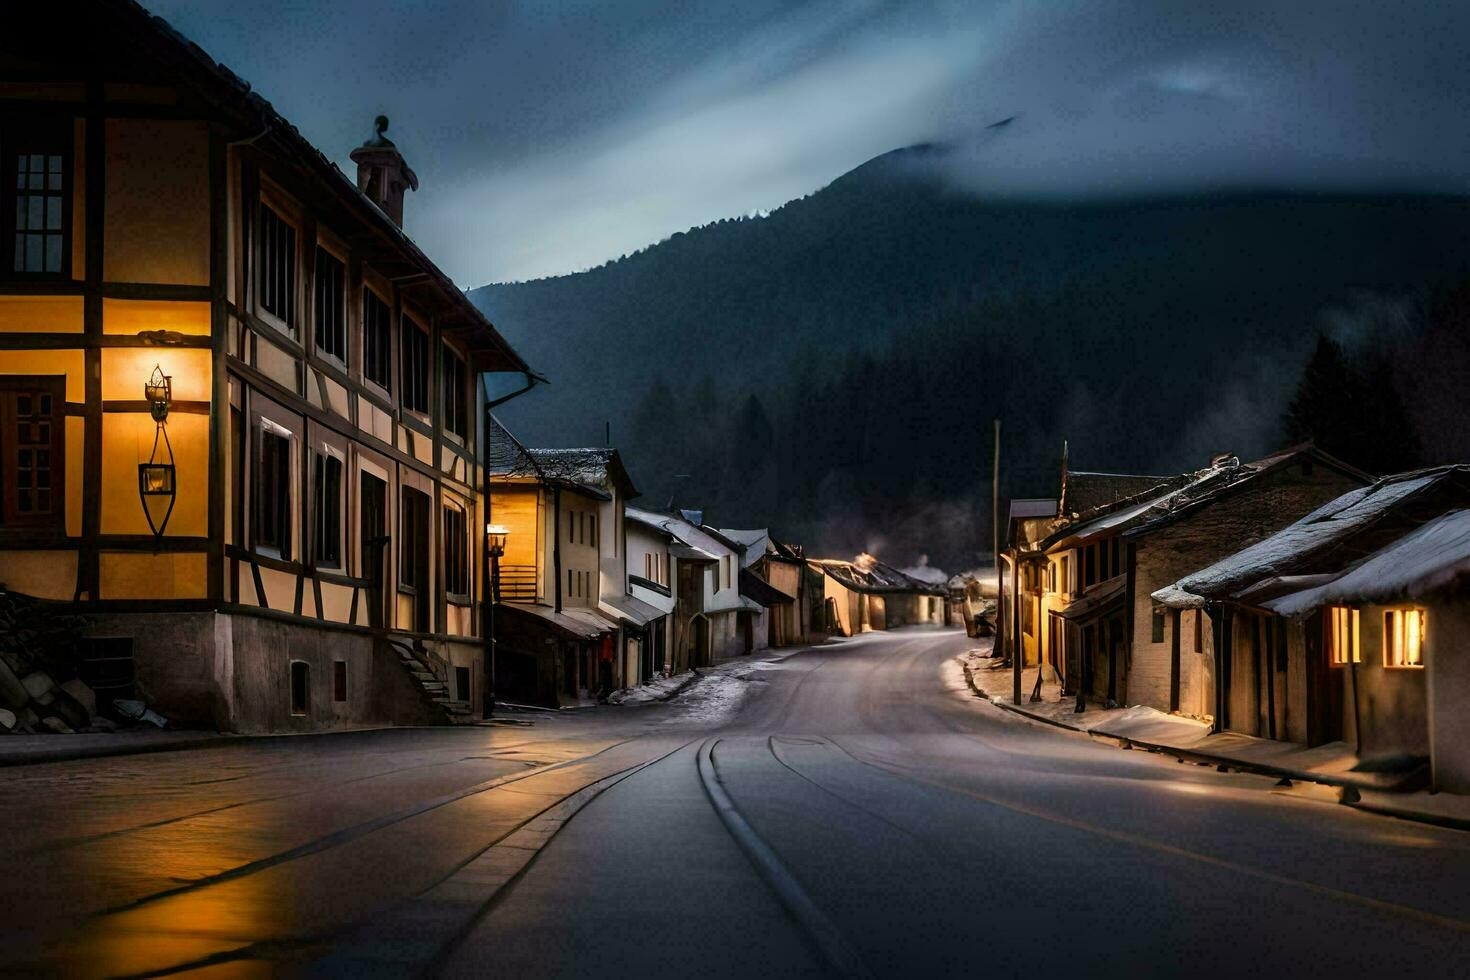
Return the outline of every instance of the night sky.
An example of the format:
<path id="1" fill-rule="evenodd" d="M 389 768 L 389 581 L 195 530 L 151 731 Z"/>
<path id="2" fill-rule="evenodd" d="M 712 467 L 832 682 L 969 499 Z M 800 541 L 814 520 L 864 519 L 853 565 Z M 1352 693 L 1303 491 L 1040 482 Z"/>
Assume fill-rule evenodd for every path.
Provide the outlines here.
<path id="1" fill-rule="evenodd" d="M 930 140 L 964 143 L 953 177 L 979 192 L 1066 195 L 1244 186 L 1431 188 L 1464 193 L 1469 169 L 1470 4 L 1453 2 L 997 3 L 727 2 L 387 2 L 383 0 L 145 0 L 149 6 L 242 76 L 350 173 L 349 150 L 371 134 L 371 118 L 382 111 L 423 184 L 406 208 L 409 232 L 463 287 L 585 269 L 703 222 L 777 206 L 894 147 Z M 1017 114 L 1002 130 L 985 125 Z"/>

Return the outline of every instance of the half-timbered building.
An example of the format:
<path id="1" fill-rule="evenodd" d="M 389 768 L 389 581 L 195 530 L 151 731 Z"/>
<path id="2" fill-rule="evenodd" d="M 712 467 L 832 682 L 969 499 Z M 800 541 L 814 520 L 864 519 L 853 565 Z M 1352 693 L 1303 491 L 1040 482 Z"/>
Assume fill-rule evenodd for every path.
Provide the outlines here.
<path id="1" fill-rule="evenodd" d="M 530 371 L 489 322 L 402 231 L 403 197 L 418 181 L 380 121 L 353 157 L 358 173 L 350 179 L 235 75 L 130 0 L 66 0 L 6 10 L 0 55 L 0 577 L 6 587 L 85 613 L 92 651 L 145 700 L 176 721 L 242 731 L 310 729 L 466 717 L 480 708 L 484 507 L 476 440 L 481 374 Z"/>

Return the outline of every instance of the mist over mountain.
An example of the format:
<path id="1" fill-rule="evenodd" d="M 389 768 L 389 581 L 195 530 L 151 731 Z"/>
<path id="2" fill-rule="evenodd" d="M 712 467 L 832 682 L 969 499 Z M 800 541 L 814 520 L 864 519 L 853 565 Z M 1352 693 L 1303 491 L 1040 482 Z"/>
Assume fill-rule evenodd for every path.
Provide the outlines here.
<path id="1" fill-rule="evenodd" d="M 1003 497 L 1054 494 L 1063 439 L 1074 467 L 1168 473 L 1200 467 L 1215 452 L 1261 455 L 1280 442 L 1280 418 L 1321 330 L 1356 346 L 1407 342 L 1428 299 L 1465 278 L 1470 199 L 1393 193 L 1244 192 L 1080 200 L 989 198 L 954 182 L 954 159 L 943 146 L 920 146 L 885 154 L 768 216 L 717 221 L 586 272 L 535 281 L 483 286 L 470 294 L 520 352 L 553 382 L 499 410 L 506 424 L 531 445 L 601 445 L 607 422 L 648 505 L 704 506 L 713 522 L 727 526 L 763 525 L 822 554 L 873 551 L 893 563 L 959 568 L 989 549 L 991 419 L 1003 421 Z M 1440 384 L 1436 398 L 1458 397 L 1464 385 Z M 1434 363 L 1421 343 L 1415 364 Z M 1444 405 L 1415 415 L 1442 418 Z"/>

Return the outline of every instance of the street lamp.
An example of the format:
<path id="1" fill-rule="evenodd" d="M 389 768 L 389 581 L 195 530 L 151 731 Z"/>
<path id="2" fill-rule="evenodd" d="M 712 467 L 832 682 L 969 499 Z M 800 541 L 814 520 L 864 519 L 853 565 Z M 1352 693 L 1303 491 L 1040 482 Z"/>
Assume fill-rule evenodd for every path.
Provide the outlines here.
<path id="1" fill-rule="evenodd" d="M 156 538 L 162 537 L 175 503 L 176 493 L 174 458 L 166 429 L 166 423 L 172 398 L 171 377 L 163 374 L 160 366 L 156 366 L 144 386 L 144 394 L 152 417 L 156 423 L 154 444 L 148 461 L 138 465 L 139 494 L 148 523 Z"/>
<path id="2" fill-rule="evenodd" d="M 509 529 L 500 524 L 487 524 L 485 530 L 490 572 L 488 599 L 486 606 L 486 657 L 483 717 L 489 720 L 493 715 L 496 656 L 495 609 L 499 599 L 499 560 L 504 555 Z"/>

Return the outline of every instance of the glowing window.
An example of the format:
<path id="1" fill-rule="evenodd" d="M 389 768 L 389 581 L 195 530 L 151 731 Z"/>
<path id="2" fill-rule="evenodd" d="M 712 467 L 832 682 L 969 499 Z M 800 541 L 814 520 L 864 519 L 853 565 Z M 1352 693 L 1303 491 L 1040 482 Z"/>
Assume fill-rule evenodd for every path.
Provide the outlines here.
<path id="1" fill-rule="evenodd" d="M 1423 651 L 1426 620 L 1425 610 L 1420 609 L 1387 610 L 1384 615 L 1384 666 L 1398 668 L 1414 668 L 1423 666 Z"/>
<path id="2" fill-rule="evenodd" d="M 1334 666 L 1343 666 L 1348 664 L 1361 662 L 1359 639 L 1360 635 L 1360 616 L 1358 610 L 1344 607 L 1331 607 L 1329 611 L 1326 639 L 1329 663 Z"/>

